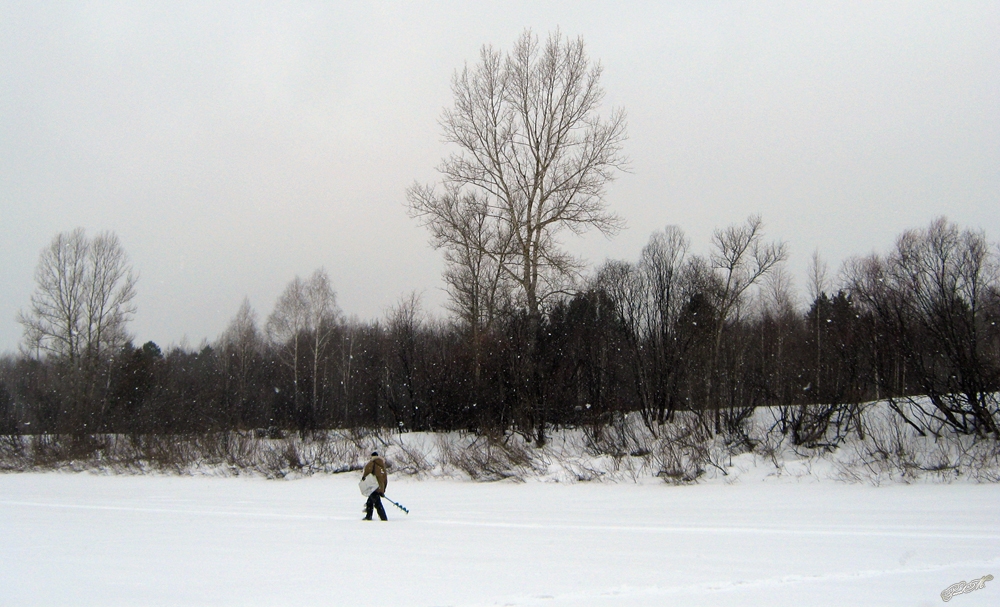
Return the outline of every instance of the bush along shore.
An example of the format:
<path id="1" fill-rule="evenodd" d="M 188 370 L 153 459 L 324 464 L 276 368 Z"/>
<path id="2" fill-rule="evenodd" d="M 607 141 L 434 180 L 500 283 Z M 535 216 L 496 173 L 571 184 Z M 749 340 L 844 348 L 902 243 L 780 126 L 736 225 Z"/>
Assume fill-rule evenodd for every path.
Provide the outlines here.
<path id="1" fill-rule="evenodd" d="M 392 475 L 420 478 L 453 478 L 477 481 L 658 482 L 677 484 L 748 479 L 832 480 L 874 484 L 927 481 L 1000 482 L 1000 442 L 990 437 L 959 434 L 925 414 L 925 399 L 883 401 L 842 409 L 831 414 L 820 407 L 758 408 L 724 433 L 715 433 L 705 415 L 677 411 L 672 420 L 651 428 L 636 414 L 618 416 L 605 425 L 576 428 L 551 428 L 548 443 L 540 448 L 529 437 L 513 432 L 500 434 L 399 432 L 381 428 L 287 433 L 274 428 L 197 434 L 151 435 L 106 434 L 81 436 L 12 434 L 0 436 L 0 470 L 11 472 L 58 470 L 116 474 L 251 475 L 275 479 L 360 471 L 373 448 L 386 454 Z M 818 421 L 809 417 L 825 419 L 825 431 L 807 443 L 795 440 L 794 427 Z"/>

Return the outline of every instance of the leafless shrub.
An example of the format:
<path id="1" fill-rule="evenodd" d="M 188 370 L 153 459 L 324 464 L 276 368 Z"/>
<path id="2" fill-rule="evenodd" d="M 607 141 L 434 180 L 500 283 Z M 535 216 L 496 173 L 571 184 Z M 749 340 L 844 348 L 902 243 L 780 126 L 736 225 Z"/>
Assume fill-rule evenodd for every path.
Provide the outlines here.
<path id="1" fill-rule="evenodd" d="M 591 440 L 584 431 L 566 430 L 555 434 L 543 450 L 546 464 L 545 471 L 557 480 L 565 480 L 571 482 L 589 482 L 606 478 L 611 479 L 617 478 L 617 460 L 608 456 L 593 456 L 590 445 Z M 609 471 L 608 461 L 615 461 L 613 469 Z"/>
<path id="2" fill-rule="evenodd" d="M 976 441 L 963 451 L 961 459 L 963 465 L 961 470 L 974 481 L 995 483 L 1000 482 L 1000 441 Z"/>
<path id="3" fill-rule="evenodd" d="M 339 473 L 360 470 L 367 457 L 368 446 L 356 436 L 335 432 L 309 434 L 305 437 L 289 436 L 281 440 L 270 440 L 258 444 L 257 453 L 254 460 L 244 463 L 242 467 L 250 468 L 271 478 L 283 478 L 291 474 L 308 475 L 319 473 Z"/>
<path id="4" fill-rule="evenodd" d="M 127 434 L 94 435 L 86 439 L 69 435 L 0 435 L 0 471 L 63 470 L 95 470 L 118 474 L 166 473 L 171 474 L 257 475 L 273 479 L 361 470 L 371 450 L 380 450 L 394 473 L 417 476 L 438 472 L 463 474 L 476 481 L 517 480 L 544 475 L 571 481 L 636 480 L 655 476 L 674 484 L 690 484 L 715 476 L 728 476 L 733 457 L 753 445 L 753 453 L 771 461 L 779 472 L 788 464 L 785 457 L 793 451 L 799 461 L 794 471 L 812 475 L 808 466 L 816 457 L 830 460 L 842 480 L 870 483 L 969 480 L 977 482 L 1000 482 L 1000 441 L 935 427 L 936 432 L 921 431 L 921 410 L 910 408 L 899 414 L 903 401 L 880 403 L 857 407 L 851 420 L 830 419 L 827 436 L 809 447 L 797 445 L 790 433 L 782 429 L 782 414 L 777 409 L 745 417 L 738 434 L 715 434 L 709 417 L 693 412 L 676 412 L 671 422 L 649 428 L 638 414 L 618 416 L 602 427 L 567 431 L 541 449 L 530 446 L 531 438 L 515 433 L 501 435 L 445 434 L 435 435 L 397 435 L 378 430 L 316 432 L 271 438 L 253 431 L 163 435 Z M 850 435 L 842 429 L 850 423 Z"/>
<path id="5" fill-rule="evenodd" d="M 94 453 L 90 450 L 86 449 L 78 438 L 68 435 L 39 435 L 32 437 L 28 453 L 30 467 L 42 469 L 52 469 L 62 467 L 78 467 L 81 461 L 85 461 Z"/>
<path id="6" fill-rule="evenodd" d="M 134 443 L 138 449 L 136 455 L 140 463 L 154 470 L 178 474 L 182 474 L 189 469 L 190 464 L 197 460 L 197 451 L 191 443 L 191 438 L 183 435 L 143 435 L 137 437 Z"/>
<path id="7" fill-rule="evenodd" d="M 258 474 L 270 478 L 284 478 L 293 474 L 337 473 L 361 469 L 371 447 L 370 441 L 346 434 L 317 433 L 304 438 L 294 434 L 278 440 L 262 437 L 254 432 L 221 432 L 191 435 L 98 435 L 83 443 L 72 437 L 52 435 L 0 437 L 0 470 L 22 470 L 64 468 L 75 470 L 102 470 L 115 473 L 141 473 L 149 471 L 186 474 L 199 470 L 225 474 Z"/>
<path id="8" fill-rule="evenodd" d="M 198 454 L 201 461 L 206 464 L 227 466 L 234 470 L 238 470 L 256 459 L 259 441 L 242 432 L 218 432 L 191 437 L 191 445 L 185 445 L 189 455 L 192 451 Z"/>
<path id="9" fill-rule="evenodd" d="M 545 467 L 538 457 L 519 435 L 512 434 L 503 439 L 490 436 L 477 436 L 470 439 L 455 441 L 446 436 L 439 437 L 439 449 L 442 465 L 455 468 L 469 475 L 473 480 L 484 481 L 493 481 L 506 479 L 521 480 L 531 471 L 539 471 Z"/>
<path id="10" fill-rule="evenodd" d="M 777 470 L 782 467 L 780 460 L 785 445 L 786 435 L 778 429 L 777 424 L 765 427 L 766 423 L 756 426 L 756 432 L 752 438 L 754 449 L 754 453 L 770 461 Z"/>
<path id="11" fill-rule="evenodd" d="M 616 413 L 609 424 L 585 428 L 582 455 L 607 457 L 610 464 L 610 470 L 606 472 L 598 469 L 582 458 L 564 458 L 575 460 L 561 462 L 564 468 L 574 472 L 575 476 L 582 480 L 592 480 L 600 477 L 625 478 L 634 482 L 641 476 L 648 474 L 653 463 L 653 453 L 657 449 L 658 441 L 657 437 L 639 414 L 626 414 Z"/>
<path id="12" fill-rule="evenodd" d="M 313 466 L 312 471 L 316 472 L 335 473 L 361 470 L 367 460 L 372 449 L 362 441 L 356 440 L 340 432 L 322 434 L 312 445 L 313 454 L 312 459 L 318 464 Z"/>
<path id="13" fill-rule="evenodd" d="M 627 475 L 636 481 L 640 476 L 650 473 L 676 485 L 696 482 L 710 470 L 716 470 L 724 476 L 728 475 L 728 460 L 734 455 L 748 451 L 756 444 L 754 421 L 750 411 L 727 416 L 723 434 L 715 434 L 707 418 L 697 412 L 677 412 L 671 422 L 656 426 L 655 433 L 636 416 L 621 415 L 602 428 L 591 428 L 585 431 L 586 449 L 591 455 L 611 457 L 613 476 Z"/>
<path id="14" fill-rule="evenodd" d="M 561 463 L 563 468 L 571 475 L 573 480 L 580 482 L 591 482 L 605 477 L 606 473 L 598 467 L 581 458 L 565 459 Z"/>
<path id="15" fill-rule="evenodd" d="M 27 464 L 26 452 L 27 450 L 27 437 L 16 434 L 9 434 L 5 435 L 0 435 L 0 471 L 19 471 L 24 469 Z"/>
<path id="16" fill-rule="evenodd" d="M 606 455 L 617 458 L 626 456 L 643 457 L 652 452 L 651 443 L 656 439 L 638 417 L 616 412 L 609 424 L 588 427 L 584 430 L 585 434 L 587 451 L 594 455 Z"/>
<path id="17" fill-rule="evenodd" d="M 418 446 L 405 444 L 401 439 L 394 442 L 389 455 L 391 468 L 394 472 L 412 476 L 424 474 L 434 467 L 429 458 L 427 453 L 422 452 Z"/>
<path id="18" fill-rule="evenodd" d="M 366 461 L 369 455 L 372 451 L 385 450 L 393 443 L 393 435 L 391 430 L 383 428 L 372 428 L 359 427 L 349 429 L 338 435 L 350 441 L 358 452 L 363 457 L 362 461 Z"/>
<path id="19" fill-rule="evenodd" d="M 735 455 L 753 450 L 754 442 L 751 437 L 753 433 L 753 416 L 755 412 L 755 407 L 734 407 L 723 410 L 721 417 L 723 438 L 729 455 Z"/>
<path id="20" fill-rule="evenodd" d="M 731 455 L 722 437 L 715 437 L 695 414 L 677 414 L 674 423 L 665 426 L 657 442 L 657 448 L 654 452 L 656 476 L 675 484 L 685 484 L 694 482 L 704 475 L 709 468 L 715 468 L 724 475 L 728 474 L 724 461 Z"/>
<path id="21" fill-rule="evenodd" d="M 793 445 L 813 449 L 833 450 L 845 442 L 853 431 L 863 436 L 863 431 L 860 427 L 860 416 L 865 406 L 858 404 L 805 404 L 776 407 L 778 415 L 776 425 L 782 433 L 790 437 Z"/>
<path id="22" fill-rule="evenodd" d="M 1000 442 L 979 437 L 954 433 L 948 436 L 928 436 L 913 424 L 914 417 L 903 418 L 895 408 L 868 407 L 863 418 L 864 437 L 847 444 L 847 455 L 837 461 L 841 478 L 854 482 L 866 482 L 877 485 L 887 482 L 912 482 L 923 479 L 948 481 L 963 477 L 980 482 L 997 482 L 1000 478 Z"/>

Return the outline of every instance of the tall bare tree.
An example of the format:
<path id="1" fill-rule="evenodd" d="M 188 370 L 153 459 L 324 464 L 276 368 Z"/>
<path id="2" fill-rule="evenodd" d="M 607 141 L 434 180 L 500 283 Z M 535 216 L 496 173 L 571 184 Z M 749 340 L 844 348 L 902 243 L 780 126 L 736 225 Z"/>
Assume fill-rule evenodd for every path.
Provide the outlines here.
<path id="1" fill-rule="evenodd" d="M 274 308 L 265 325 L 267 337 L 275 347 L 280 362 L 292 372 L 293 406 L 297 416 L 301 408 L 300 401 L 302 366 L 300 352 L 303 347 L 303 334 L 306 328 L 307 318 L 304 281 L 297 275 L 286 287 L 277 301 Z"/>
<path id="2" fill-rule="evenodd" d="M 714 302 L 717 314 L 711 360 L 707 385 L 707 403 L 715 409 L 715 432 L 721 431 L 720 409 L 722 404 L 718 398 L 718 380 L 717 376 L 723 336 L 727 324 L 738 317 L 747 292 L 787 257 L 786 245 L 781 242 L 764 242 L 763 222 L 759 215 L 752 215 L 742 224 L 736 224 L 715 231 L 712 239 L 713 251 L 710 257 L 711 266 L 719 280 L 719 288 L 714 291 Z"/>
<path id="3" fill-rule="evenodd" d="M 293 373 L 294 406 L 300 417 L 300 429 L 304 430 L 307 423 L 301 416 L 303 412 L 300 398 L 303 375 L 303 356 L 307 357 L 305 364 L 311 373 L 312 385 L 310 404 L 311 424 L 316 422 L 319 407 L 320 363 L 335 331 L 338 318 L 335 296 L 325 270 L 317 269 L 307 282 L 297 276 L 291 281 L 282 294 L 266 324 L 267 336 L 277 348 L 280 359 Z"/>
<path id="4" fill-rule="evenodd" d="M 217 346 L 222 358 L 226 386 L 225 395 L 231 396 L 238 411 L 239 423 L 247 423 L 253 415 L 248 409 L 254 406 L 252 392 L 255 370 L 260 363 L 260 358 L 263 347 L 263 340 L 257 325 L 257 314 L 251 306 L 248 297 L 244 299 L 237 313 L 220 337 Z"/>
<path id="5" fill-rule="evenodd" d="M 815 343 L 816 365 L 813 394 L 821 395 L 822 329 L 822 304 L 825 299 L 825 293 L 828 286 L 828 264 L 822 260 L 817 249 L 812 253 L 808 273 L 808 286 L 811 303 L 817 307 L 813 325 Z"/>
<path id="6" fill-rule="evenodd" d="M 643 249 L 639 265 L 649 289 L 649 315 L 648 324 L 650 333 L 659 333 L 659 341 L 667 340 L 666 334 L 676 322 L 684 303 L 682 296 L 684 286 L 682 280 L 683 267 L 687 257 L 689 242 L 681 229 L 676 226 L 669 226 L 662 231 L 653 233 L 648 243 Z"/>
<path id="7" fill-rule="evenodd" d="M 406 193 L 411 213 L 432 228 L 436 242 L 454 252 L 471 242 L 475 255 L 469 256 L 453 253 L 452 262 L 459 275 L 476 273 L 470 266 L 484 259 L 516 287 L 515 294 L 535 330 L 539 327 L 542 303 L 578 271 L 582 264 L 560 246 L 559 235 L 566 230 L 578 234 L 593 227 L 609 235 L 619 230 L 622 221 L 608 209 L 604 196 L 606 186 L 627 163 L 621 151 L 626 135 L 625 112 L 616 109 L 606 121 L 597 114 L 605 95 L 600 83 L 602 66 L 589 60 L 582 39 L 564 40 L 557 30 L 542 45 L 531 31 L 524 32 L 507 55 L 489 46 L 482 47 L 479 64 L 455 74 L 452 83 L 454 106 L 445 110 L 441 120 L 445 140 L 460 147 L 439 166 L 445 193 L 441 194 L 432 186 L 413 185 Z M 535 422 L 543 432 L 544 419 Z"/>
<path id="8" fill-rule="evenodd" d="M 109 231 L 88 239 L 82 227 L 70 232 L 58 234 L 41 254 L 35 275 L 36 285 L 29 310 L 18 313 L 18 320 L 25 329 L 24 347 L 29 352 L 47 352 L 75 363 L 90 360 L 114 352 L 128 341 L 127 323 L 135 313 L 134 304 L 136 277 L 117 236 Z"/>
<path id="9" fill-rule="evenodd" d="M 557 30 L 543 46 L 529 30 L 524 32 L 508 55 L 484 45 L 478 66 L 465 68 L 453 78 L 454 107 L 445 111 L 441 121 L 446 142 L 457 144 L 461 151 L 448 157 L 439 167 L 447 192 L 439 196 L 433 187 L 414 185 L 407 194 L 411 211 L 432 226 L 449 223 L 453 216 L 483 217 L 492 237 L 483 241 L 485 251 L 520 288 L 522 303 L 529 314 L 538 314 L 540 304 L 561 278 L 578 268 L 575 260 L 560 248 L 557 236 L 565 228 L 577 234 L 593 227 L 612 235 L 621 225 L 619 218 L 608 210 L 604 198 L 605 187 L 627 163 L 620 150 L 626 137 L 625 112 L 616 109 L 606 122 L 596 115 L 605 94 L 600 85 L 601 65 L 589 61 L 583 40 L 564 40 Z M 451 205 L 468 208 L 484 204 L 483 212 L 453 212 Z M 475 191 L 473 197 L 455 195 Z"/>
<path id="10" fill-rule="evenodd" d="M 97 390 L 98 378 L 113 356 L 130 340 L 126 325 L 135 313 L 134 298 L 137 277 L 117 236 L 111 232 L 102 232 L 90 240 L 82 227 L 73 231 L 56 235 L 49 246 L 42 251 L 35 274 L 36 286 L 29 308 L 18 313 L 18 321 L 24 328 L 23 351 L 40 358 L 44 353 L 55 358 L 64 368 L 78 412 L 85 415 L 78 423 L 93 425 L 99 423 L 101 406 Z"/>
<path id="11" fill-rule="evenodd" d="M 688 243 L 682 232 L 672 225 L 662 232 L 655 232 L 644 249 L 638 263 L 607 261 L 599 269 L 593 285 L 605 293 L 619 324 L 626 329 L 621 346 L 628 351 L 626 359 L 631 366 L 632 385 L 645 422 L 651 431 L 656 432 L 671 410 L 671 383 L 676 362 L 682 353 L 682 349 L 675 339 L 676 324 L 681 308 L 683 287 L 681 280 Z"/>
<path id="12" fill-rule="evenodd" d="M 643 250 L 637 268 L 644 291 L 641 307 L 643 311 L 640 332 L 642 346 L 636 357 L 640 360 L 639 369 L 645 368 L 645 380 L 649 387 L 644 399 L 647 423 L 651 428 L 664 422 L 675 406 L 677 371 L 683 363 L 684 348 L 677 338 L 676 329 L 685 301 L 684 294 L 688 287 L 684 280 L 689 243 L 682 230 L 676 226 L 669 226 L 662 231 L 654 232 Z"/>
<path id="13" fill-rule="evenodd" d="M 325 357 L 339 322 L 339 310 L 336 304 L 336 296 L 325 270 L 317 269 L 306 284 L 304 293 L 306 305 L 307 319 L 306 329 L 309 333 L 308 351 L 312 365 L 312 396 L 311 403 L 313 420 L 317 420 L 319 410 L 321 378 L 320 363 Z"/>

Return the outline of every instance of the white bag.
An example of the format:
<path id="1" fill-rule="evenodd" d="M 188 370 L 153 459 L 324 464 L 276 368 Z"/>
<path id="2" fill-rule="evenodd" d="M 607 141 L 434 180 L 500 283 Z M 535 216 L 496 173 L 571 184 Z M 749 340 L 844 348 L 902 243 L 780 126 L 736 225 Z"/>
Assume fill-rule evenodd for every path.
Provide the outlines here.
<path id="1" fill-rule="evenodd" d="M 370 474 L 363 478 L 359 483 L 359 488 L 363 496 L 367 498 L 371 495 L 371 493 L 379 489 L 379 483 L 374 474 Z"/>

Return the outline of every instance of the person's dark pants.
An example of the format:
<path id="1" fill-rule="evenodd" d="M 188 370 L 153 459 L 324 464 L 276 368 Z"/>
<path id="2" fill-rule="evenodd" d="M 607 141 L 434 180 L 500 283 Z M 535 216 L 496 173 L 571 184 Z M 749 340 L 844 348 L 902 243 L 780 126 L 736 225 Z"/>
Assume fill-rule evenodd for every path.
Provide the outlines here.
<path id="1" fill-rule="evenodd" d="M 375 491 L 370 494 L 366 504 L 366 520 L 372 520 L 373 507 L 376 511 L 377 510 L 380 520 L 385 521 L 387 520 L 387 516 L 381 501 L 381 497 L 379 491 Z"/>

